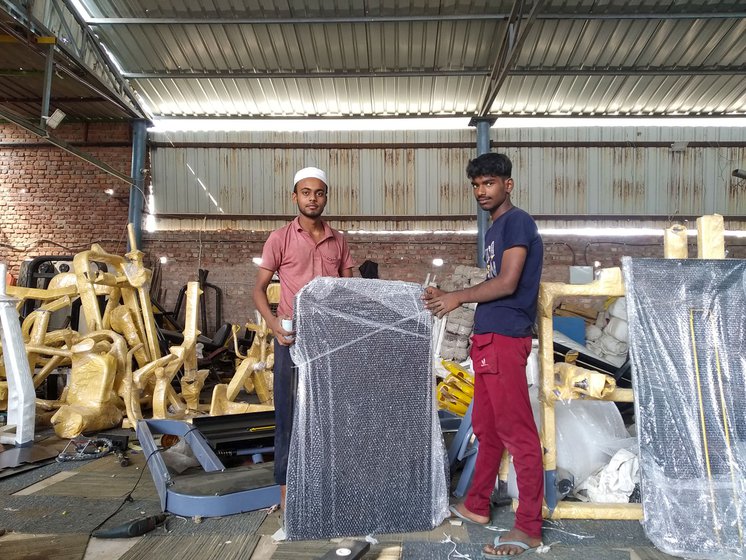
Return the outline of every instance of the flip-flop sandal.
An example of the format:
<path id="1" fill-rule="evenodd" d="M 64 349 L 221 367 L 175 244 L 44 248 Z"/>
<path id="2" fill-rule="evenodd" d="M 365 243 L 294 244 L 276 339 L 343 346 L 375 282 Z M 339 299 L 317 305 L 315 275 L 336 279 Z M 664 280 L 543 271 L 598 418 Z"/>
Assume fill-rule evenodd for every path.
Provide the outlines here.
<path id="1" fill-rule="evenodd" d="M 471 519 L 467 517 L 460 512 L 458 510 L 455 505 L 449 505 L 449 509 L 452 515 L 466 522 L 485 527 L 489 526 L 489 522 L 481 523 Z"/>
<path id="2" fill-rule="evenodd" d="M 532 547 L 526 543 L 519 541 L 501 541 L 499 536 L 494 539 L 493 547 L 496 548 L 507 545 L 511 546 L 515 546 L 524 550 L 519 555 L 501 555 L 489 553 L 483 550 L 482 555 L 483 558 L 493 559 L 504 558 L 508 558 L 512 556 L 519 556 L 528 551 L 538 548 L 541 544 L 535 547 Z"/>

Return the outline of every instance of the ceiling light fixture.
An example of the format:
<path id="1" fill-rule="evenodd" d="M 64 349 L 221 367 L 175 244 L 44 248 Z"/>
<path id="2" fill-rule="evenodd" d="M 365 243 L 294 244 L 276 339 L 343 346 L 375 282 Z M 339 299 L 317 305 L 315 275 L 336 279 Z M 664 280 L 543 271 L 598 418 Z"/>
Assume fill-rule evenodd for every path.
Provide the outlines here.
<path id="1" fill-rule="evenodd" d="M 59 109 L 55 109 L 51 116 L 45 117 L 44 118 L 46 122 L 47 127 L 55 130 L 66 116 L 64 112 Z"/>

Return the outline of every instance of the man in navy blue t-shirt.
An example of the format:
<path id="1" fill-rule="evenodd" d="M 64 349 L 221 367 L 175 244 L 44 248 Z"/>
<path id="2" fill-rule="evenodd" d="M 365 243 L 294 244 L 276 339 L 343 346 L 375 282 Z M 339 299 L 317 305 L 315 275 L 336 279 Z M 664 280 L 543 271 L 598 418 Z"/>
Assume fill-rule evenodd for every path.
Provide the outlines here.
<path id="1" fill-rule="evenodd" d="M 440 318 L 465 303 L 477 303 L 471 353 L 475 378 L 472 424 L 479 446 L 473 479 L 464 502 L 451 507 L 452 514 L 465 520 L 485 525 L 491 521 L 490 497 L 495 485 L 503 452 L 506 448 L 512 456 L 517 478 L 519 501 L 514 529 L 483 548 L 486 557 L 513 556 L 541 545 L 543 478 L 542 451 L 529 400 L 525 369 L 531 346 L 531 334 L 536 316 L 536 305 L 543 260 L 543 244 L 532 216 L 511 204 L 510 195 L 514 187 L 511 162 L 505 154 L 486 153 L 470 161 L 467 170 L 478 205 L 491 214 L 492 224 L 485 236 L 486 280 L 478 285 L 454 292 L 445 292 L 436 288 L 427 288 L 423 297 L 427 309 Z"/>

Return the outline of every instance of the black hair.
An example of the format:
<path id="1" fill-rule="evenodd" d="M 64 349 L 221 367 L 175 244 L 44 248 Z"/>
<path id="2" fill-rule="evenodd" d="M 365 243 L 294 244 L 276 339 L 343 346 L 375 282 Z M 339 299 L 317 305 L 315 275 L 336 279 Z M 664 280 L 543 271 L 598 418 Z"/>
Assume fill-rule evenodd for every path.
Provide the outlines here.
<path id="1" fill-rule="evenodd" d="M 509 158 L 505 154 L 497 153 L 485 153 L 469 161 L 466 170 L 467 176 L 472 180 L 478 177 L 487 176 L 491 176 L 500 177 L 506 179 L 511 177 L 512 169 L 512 164 Z"/>

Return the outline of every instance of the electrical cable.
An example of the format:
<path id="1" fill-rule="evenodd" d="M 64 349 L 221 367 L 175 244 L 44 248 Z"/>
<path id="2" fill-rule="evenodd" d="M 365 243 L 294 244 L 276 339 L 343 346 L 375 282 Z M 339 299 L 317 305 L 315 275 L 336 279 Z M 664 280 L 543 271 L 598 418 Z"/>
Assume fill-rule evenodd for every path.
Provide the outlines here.
<path id="1" fill-rule="evenodd" d="M 565 246 L 571 252 L 572 256 L 572 266 L 576 266 L 576 254 L 574 249 L 569 243 L 565 242 L 544 242 L 544 247 L 557 246 Z M 587 263 L 587 257 L 586 260 Z"/>
<path id="2" fill-rule="evenodd" d="M 141 481 L 142 477 L 148 466 L 151 457 L 153 457 L 156 453 L 163 452 L 166 448 L 159 447 L 152 452 L 147 458 L 145 464 L 142 469 L 139 476 L 131 490 L 129 491 L 120 504 L 114 511 L 90 531 L 89 537 L 90 535 L 97 530 L 118 513 L 119 513 L 126 503 L 134 501 L 132 495 Z"/>
<path id="3" fill-rule="evenodd" d="M 93 240 L 89 242 L 70 246 L 62 244 L 53 240 L 44 238 L 40 238 L 22 246 L 16 246 L 9 244 L 0 242 L 0 246 L 17 252 L 24 252 L 40 244 L 48 244 L 56 246 L 69 251 L 74 251 L 80 248 L 88 247 L 93 244 L 110 243 L 121 243 L 121 239 L 118 240 L 114 239 L 107 239 Z"/>
<path id="4" fill-rule="evenodd" d="M 721 525 L 718 519 L 717 510 L 717 503 L 714 488 L 710 452 L 708 440 L 701 376 L 695 331 L 695 322 L 694 315 L 695 311 L 703 313 L 707 310 L 689 308 L 689 321 L 695 379 L 697 390 L 699 413 L 699 418 L 705 464 L 710 496 L 710 500 L 712 508 L 713 525 L 718 542 L 722 545 L 720 530 Z"/>
<path id="5" fill-rule="evenodd" d="M 734 469 L 735 459 L 732 448 L 731 441 L 731 432 L 730 425 L 728 421 L 728 414 L 724 388 L 723 375 L 720 358 L 719 339 L 717 325 L 714 315 L 711 311 L 709 317 L 712 328 L 712 332 L 716 334 L 713 338 L 714 354 L 717 377 L 717 382 L 724 432 L 728 463 L 730 471 L 734 502 L 736 505 L 737 522 L 739 535 L 739 544 L 743 547 L 744 537 L 742 511 L 740 503 L 737 480 L 738 476 Z"/>

